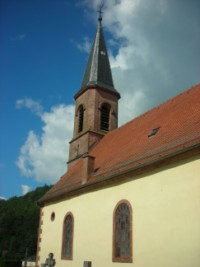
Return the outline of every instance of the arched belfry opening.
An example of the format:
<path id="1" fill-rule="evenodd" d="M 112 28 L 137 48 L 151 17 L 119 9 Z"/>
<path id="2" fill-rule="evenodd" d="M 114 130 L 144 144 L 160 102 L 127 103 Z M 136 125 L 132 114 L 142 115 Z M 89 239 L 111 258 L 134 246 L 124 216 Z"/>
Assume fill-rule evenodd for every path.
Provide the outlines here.
<path id="1" fill-rule="evenodd" d="M 84 123 L 84 109 L 83 105 L 80 105 L 78 109 L 78 133 L 82 132 L 83 131 Z"/>
<path id="2" fill-rule="evenodd" d="M 75 108 L 76 112 L 74 120 L 74 130 L 73 137 L 69 144 L 70 144 L 68 167 L 70 168 L 80 158 L 91 150 L 101 139 L 107 133 L 118 127 L 118 100 L 120 99 L 120 95 L 116 89 L 115 89 L 107 50 L 102 27 L 102 19 L 101 14 L 98 20 L 98 25 L 96 33 L 83 77 L 80 89 L 74 96 L 75 102 Z M 78 154 L 77 151 L 77 146 L 78 148 Z"/>
<path id="3" fill-rule="evenodd" d="M 100 129 L 104 131 L 108 132 L 110 128 L 110 112 L 111 108 L 109 104 L 105 103 L 101 105 L 100 112 Z"/>

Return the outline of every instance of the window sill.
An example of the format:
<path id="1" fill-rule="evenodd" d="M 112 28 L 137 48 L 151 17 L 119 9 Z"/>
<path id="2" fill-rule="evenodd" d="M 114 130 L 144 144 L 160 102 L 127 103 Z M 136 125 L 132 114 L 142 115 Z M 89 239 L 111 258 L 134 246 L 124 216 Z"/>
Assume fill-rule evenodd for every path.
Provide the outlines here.
<path id="1" fill-rule="evenodd" d="M 73 258 L 72 256 L 61 256 L 61 259 L 64 260 L 71 260 L 72 262 Z"/>
<path id="2" fill-rule="evenodd" d="M 132 263 L 133 261 L 131 257 L 115 257 L 111 260 L 114 262 L 125 263 Z"/>

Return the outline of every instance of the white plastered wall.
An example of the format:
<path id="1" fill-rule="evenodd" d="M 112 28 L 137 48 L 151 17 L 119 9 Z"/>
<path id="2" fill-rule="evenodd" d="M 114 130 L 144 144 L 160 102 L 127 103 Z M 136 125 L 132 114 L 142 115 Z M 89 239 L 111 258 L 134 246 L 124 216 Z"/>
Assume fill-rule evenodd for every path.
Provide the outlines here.
<path id="1" fill-rule="evenodd" d="M 137 267 L 200 267 L 200 161 L 197 157 L 192 160 L 178 165 L 174 165 L 169 167 L 139 178 L 122 184 L 88 193 L 57 203 L 47 206 L 43 208 L 44 213 L 43 217 L 42 234 L 40 257 L 40 264 L 44 262 L 49 252 L 53 252 L 56 260 L 56 266 L 63 267 L 83 267 L 83 261 L 92 261 L 92 267 L 132 266 Z M 117 203 L 122 199 L 126 199 L 131 203 L 133 211 L 133 263 L 112 263 L 112 243 L 113 211 Z M 61 254 L 62 232 L 63 220 L 67 212 L 72 212 L 74 217 L 74 230 L 73 261 L 61 260 Z M 50 218 L 52 212 L 55 212 L 55 220 L 52 222 Z"/>

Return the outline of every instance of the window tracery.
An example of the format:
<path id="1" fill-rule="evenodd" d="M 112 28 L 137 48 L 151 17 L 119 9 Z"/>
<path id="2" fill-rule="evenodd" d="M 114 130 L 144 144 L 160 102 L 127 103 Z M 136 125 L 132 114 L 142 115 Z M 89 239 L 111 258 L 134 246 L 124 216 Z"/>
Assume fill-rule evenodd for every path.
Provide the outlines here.
<path id="1" fill-rule="evenodd" d="M 63 224 L 63 235 L 62 252 L 62 257 L 63 259 L 67 259 L 71 260 L 72 259 L 73 251 L 73 238 L 74 222 L 73 215 L 70 213 L 68 213 L 65 218 Z"/>
<path id="2" fill-rule="evenodd" d="M 113 261 L 120 262 L 132 262 L 132 213 L 130 204 L 126 201 L 121 201 L 117 206 L 114 212 L 113 225 L 113 232 L 114 230 L 113 237 Z"/>

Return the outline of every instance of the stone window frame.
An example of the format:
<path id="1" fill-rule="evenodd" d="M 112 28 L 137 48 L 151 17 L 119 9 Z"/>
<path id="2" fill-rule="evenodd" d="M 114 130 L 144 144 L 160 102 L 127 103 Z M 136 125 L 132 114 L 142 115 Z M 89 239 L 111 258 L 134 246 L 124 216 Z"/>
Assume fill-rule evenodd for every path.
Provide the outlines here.
<path id="1" fill-rule="evenodd" d="M 73 212 L 68 212 L 65 216 L 63 221 L 63 225 L 62 240 L 62 246 L 61 255 L 61 259 L 68 260 L 73 260 L 73 248 L 74 232 L 74 217 L 72 213 Z M 70 255 L 66 255 L 64 254 L 65 242 L 66 228 L 66 219 L 69 215 L 71 218 L 71 226 L 72 224 L 71 231 L 71 243 L 70 245 L 71 249 L 71 253 Z"/>
<path id="2" fill-rule="evenodd" d="M 132 251 L 133 247 L 132 240 L 133 240 L 132 235 L 133 235 L 132 228 L 132 207 L 129 201 L 124 199 L 120 201 L 119 201 L 115 207 L 114 209 L 113 216 L 113 251 L 112 260 L 113 262 L 126 263 L 132 263 L 133 261 L 132 256 L 133 258 Z M 116 212 L 120 205 L 121 205 L 124 204 L 129 208 L 129 223 L 130 221 L 129 230 L 130 235 L 129 244 L 129 256 L 125 257 L 121 257 L 116 256 L 116 223 L 117 225 L 116 218 Z"/>

